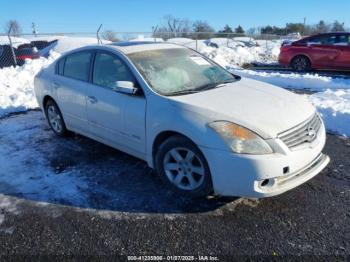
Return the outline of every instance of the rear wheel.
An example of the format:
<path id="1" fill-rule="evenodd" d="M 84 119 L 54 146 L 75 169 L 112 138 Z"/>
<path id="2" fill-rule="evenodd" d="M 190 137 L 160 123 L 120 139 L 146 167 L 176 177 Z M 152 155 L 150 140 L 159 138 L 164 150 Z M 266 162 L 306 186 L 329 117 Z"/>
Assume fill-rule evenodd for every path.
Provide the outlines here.
<path id="1" fill-rule="evenodd" d="M 45 114 L 49 124 L 51 128 L 54 132 L 57 135 L 62 137 L 67 135 L 68 133 L 61 112 L 56 103 L 52 100 L 48 100 L 46 104 L 45 105 Z"/>
<path id="2" fill-rule="evenodd" d="M 194 143 L 182 136 L 174 136 L 165 141 L 160 147 L 155 156 L 156 169 L 163 181 L 176 191 L 185 195 L 195 197 L 206 196 L 212 192 L 212 184 L 210 171 L 206 160 L 201 152 Z"/>
<path id="3" fill-rule="evenodd" d="M 292 59 L 291 64 L 292 69 L 299 72 L 306 71 L 310 70 L 311 68 L 311 63 L 309 59 L 305 56 L 296 56 L 296 57 Z"/>

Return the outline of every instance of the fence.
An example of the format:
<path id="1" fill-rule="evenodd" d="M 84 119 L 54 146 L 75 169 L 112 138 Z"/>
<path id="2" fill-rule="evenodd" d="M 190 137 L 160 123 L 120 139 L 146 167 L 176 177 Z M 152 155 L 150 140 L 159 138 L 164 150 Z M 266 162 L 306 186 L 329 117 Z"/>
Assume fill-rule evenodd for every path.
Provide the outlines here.
<path id="1" fill-rule="evenodd" d="M 88 44 L 100 43 L 99 39 L 104 40 L 109 40 L 113 42 L 122 41 L 148 41 L 161 42 L 165 41 L 183 45 L 196 50 L 200 49 L 203 45 L 207 46 L 218 47 L 220 46 L 233 47 L 240 43 L 244 45 L 249 46 L 268 44 L 268 41 L 275 40 L 286 39 L 289 37 L 274 35 L 253 35 L 253 36 L 241 34 L 227 33 L 201 32 L 120 32 L 107 30 L 102 32 L 77 32 L 63 33 L 59 32 L 55 33 L 27 34 L 26 33 L 15 37 L 8 34 L 11 30 L 6 34 L 0 34 L 0 68 L 8 66 L 15 66 L 24 64 L 24 59 L 37 57 L 42 55 L 37 49 L 40 51 L 41 47 L 45 47 L 45 41 L 49 42 L 64 36 L 86 38 Z"/>

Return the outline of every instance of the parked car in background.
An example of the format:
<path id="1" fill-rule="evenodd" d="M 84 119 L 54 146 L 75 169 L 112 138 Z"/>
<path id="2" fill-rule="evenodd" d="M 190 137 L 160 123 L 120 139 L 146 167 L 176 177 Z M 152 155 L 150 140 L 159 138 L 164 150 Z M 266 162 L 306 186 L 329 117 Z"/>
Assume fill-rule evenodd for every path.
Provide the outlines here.
<path id="1" fill-rule="evenodd" d="M 326 138 L 325 128 L 321 118 L 314 107 L 305 98 L 275 86 L 234 75 L 199 53 L 179 45 L 164 43 L 127 42 L 107 45 L 89 46 L 70 51 L 46 68 L 39 72 L 34 81 L 36 98 L 45 115 L 52 130 L 59 136 L 65 136 L 68 130 L 79 133 L 118 149 L 146 161 L 150 167 L 154 168 L 166 184 L 181 193 L 193 196 L 201 196 L 213 193 L 227 196 L 266 197 L 280 194 L 298 186 L 318 174 L 329 163 L 329 157 L 322 153 Z"/>
<path id="2" fill-rule="evenodd" d="M 24 44 L 26 45 L 19 46 L 15 51 L 17 63 L 17 65 L 22 66 L 25 62 L 26 59 L 36 59 L 40 57 L 40 55 L 37 48 L 33 47 L 29 44 Z"/>
<path id="3" fill-rule="evenodd" d="M 25 62 L 26 59 L 36 59 L 40 57 L 48 57 L 51 49 L 57 44 L 57 40 L 49 41 L 45 41 L 41 40 L 39 41 L 32 41 L 28 43 L 21 44 L 16 47 L 12 47 L 14 52 L 18 66 L 22 66 Z M 4 45 L 0 45 L 0 68 L 7 67 L 15 65 L 10 45 L 6 44 Z"/>
<path id="4" fill-rule="evenodd" d="M 332 33 L 320 34 L 304 38 L 300 40 L 287 44 L 282 45 L 279 57 L 279 63 L 284 66 L 290 67 L 297 71 L 306 71 L 312 69 L 346 70 L 350 70 L 350 33 L 341 32 L 339 33 Z"/>

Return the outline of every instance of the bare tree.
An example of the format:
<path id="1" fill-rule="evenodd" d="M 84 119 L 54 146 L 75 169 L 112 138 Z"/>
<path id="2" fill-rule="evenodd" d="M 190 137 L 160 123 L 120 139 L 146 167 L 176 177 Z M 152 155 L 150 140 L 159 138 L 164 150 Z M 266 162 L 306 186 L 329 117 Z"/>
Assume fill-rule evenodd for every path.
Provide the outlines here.
<path id="1" fill-rule="evenodd" d="M 10 34 L 17 37 L 21 34 L 22 30 L 20 25 L 19 24 L 17 20 L 11 20 L 7 22 L 5 26 L 5 32 L 8 33 L 10 31 Z M 11 31 L 9 30 L 11 29 Z"/>
<path id="2" fill-rule="evenodd" d="M 120 41 L 117 37 L 115 32 L 114 32 L 111 30 L 107 30 L 102 33 L 102 38 L 106 40 L 113 41 L 111 42 L 116 42 Z"/>
<path id="3" fill-rule="evenodd" d="M 188 19 L 176 18 L 171 15 L 165 15 L 163 19 L 163 24 L 157 26 L 157 30 L 153 32 L 153 36 L 156 37 L 168 38 L 175 37 L 185 37 L 189 35 L 192 31 L 192 24 Z"/>
<path id="4" fill-rule="evenodd" d="M 211 26 L 205 21 L 198 20 L 193 23 L 193 29 L 194 33 L 198 33 L 197 34 L 197 38 L 200 39 L 206 39 L 211 38 L 214 34 L 215 31 L 212 26 Z M 200 31 L 200 34 L 198 34 L 199 33 Z"/>

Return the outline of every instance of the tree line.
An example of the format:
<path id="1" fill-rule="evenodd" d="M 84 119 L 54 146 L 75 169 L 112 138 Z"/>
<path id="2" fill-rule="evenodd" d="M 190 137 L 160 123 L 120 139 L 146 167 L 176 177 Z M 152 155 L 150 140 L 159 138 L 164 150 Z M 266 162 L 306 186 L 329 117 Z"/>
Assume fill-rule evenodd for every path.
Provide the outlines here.
<path id="1" fill-rule="evenodd" d="M 240 25 L 234 28 L 227 24 L 225 25 L 223 29 L 216 31 L 214 29 L 208 22 L 200 20 L 193 22 L 187 19 L 181 19 L 168 15 L 163 18 L 162 23 L 154 27 L 153 28 L 153 36 L 166 38 L 174 37 L 196 37 L 200 39 L 204 39 L 216 36 L 224 37 L 235 34 L 238 35 L 247 35 L 251 36 L 265 34 L 278 35 L 280 36 L 292 33 L 298 33 L 301 35 L 310 35 L 319 33 L 334 32 L 342 32 L 346 31 L 345 24 L 338 21 L 337 20 L 332 23 L 328 23 L 323 20 L 313 25 L 302 23 L 288 23 L 283 27 L 272 26 L 270 25 L 254 28 L 250 28 L 246 30 Z M 198 34 L 198 32 L 206 32 L 204 33 Z"/>

